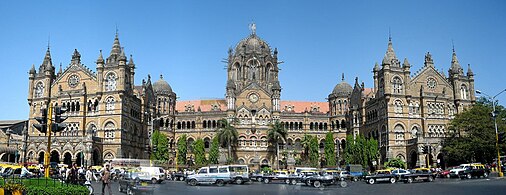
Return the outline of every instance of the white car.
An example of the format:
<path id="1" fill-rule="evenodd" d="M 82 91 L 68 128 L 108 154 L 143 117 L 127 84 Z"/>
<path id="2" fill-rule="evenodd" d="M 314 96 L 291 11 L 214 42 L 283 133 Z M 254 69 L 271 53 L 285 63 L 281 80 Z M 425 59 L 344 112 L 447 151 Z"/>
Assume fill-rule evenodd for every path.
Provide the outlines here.
<path id="1" fill-rule="evenodd" d="M 140 171 L 148 174 L 145 174 L 139 175 L 139 179 L 143 181 L 150 181 L 153 183 L 160 183 L 166 179 L 166 176 L 165 171 L 163 168 L 159 167 L 141 167 Z"/>
<path id="2" fill-rule="evenodd" d="M 186 178 L 187 183 L 192 186 L 198 185 L 201 184 L 215 184 L 219 186 L 222 186 L 231 181 L 231 174 L 228 166 L 212 166 L 210 167 L 204 167 L 200 168 L 198 172 L 196 174 L 190 175 Z"/>
<path id="3" fill-rule="evenodd" d="M 471 164 L 461 164 L 460 166 L 454 169 L 451 169 L 450 172 L 450 177 L 459 177 L 459 172 L 462 171 L 466 170 L 466 169 L 470 168 Z"/>
<path id="4" fill-rule="evenodd" d="M 246 165 L 228 165 L 231 176 L 232 182 L 238 184 L 242 184 L 245 182 L 246 182 L 250 181 L 249 174 L 249 167 Z"/>
<path id="5" fill-rule="evenodd" d="M 393 170 L 392 173 L 394 175 L 398 178 L 399 178 L 403 175 L 410 174 L 410 171 L 402 169 L 395 169 L 397 170 Z"/>

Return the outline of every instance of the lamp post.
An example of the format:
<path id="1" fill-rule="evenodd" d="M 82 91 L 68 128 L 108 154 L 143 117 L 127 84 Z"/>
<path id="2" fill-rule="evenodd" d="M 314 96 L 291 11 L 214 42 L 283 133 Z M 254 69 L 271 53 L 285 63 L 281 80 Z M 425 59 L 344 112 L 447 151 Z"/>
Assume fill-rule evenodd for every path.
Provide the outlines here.
<path id="1" fill-rule="evenodd" d="M 7 129 L 5 134 L 7 135 L 7 148 L 9 148 L 10 144 L 10 137 L 12 133 L 12 130 L 9 128 Z M 7 162 L 10 162 L 10 158 L 11 154 L 10 153 L 6 156 L 8 157 Z"/>
<path id="2" fill-rule="evenodd" d="M 492 115 L 494 119 L 495 130 L 496 138 L 496 142 L 497 158 L 498 176 L 499 177 L 503 177 L 503 174 L 501 168 L 500 152 L 499 148 L 498 131 L 497 122 L 496 117 L 497 119 L 496 112 L 496 107 L 495 109 L 496 104 L 496 100 L 495 98 L 501 94 L 506 91 L 506 89 L 504 89 L 494 96 L 491 96 L 484 93 L 479 90 L 476 90 L 476 93 L 485 95 L 488 98 L 492 101 L 493 110 Z"/>

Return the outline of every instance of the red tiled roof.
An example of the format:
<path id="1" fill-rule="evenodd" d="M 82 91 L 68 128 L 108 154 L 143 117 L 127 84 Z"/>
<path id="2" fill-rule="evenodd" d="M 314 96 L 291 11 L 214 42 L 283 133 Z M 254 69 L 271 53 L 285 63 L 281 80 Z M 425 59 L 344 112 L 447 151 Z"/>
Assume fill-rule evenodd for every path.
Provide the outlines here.
<path id="1" fill-rule="evenodd" d="M 212 105 L 218 104 L 221 110 L 222 111 L 226 111 L 227 107 L 226 102 L 224 99 L 214 99 L 212 100 L 189 100 L 177 101 L 176 104 L 176 110 L 179 112 L 184 112 L 185 110 L 185 106 L 189 105 L 193 105 L 196 112 L 200 106 L 202 112 L 208 111 L 211 111 L 212 107 Z"/>
<path id="2" fill-rule="evenodd" d="M 216 99 L 212 100 L 185 100 L 176 102 L 176 110 L 179 112 L 185 112 L 185 106 L 189 105 L 193 105 L 196 112 L 200 106 L 202 112 L 211 111 L 213 104 L 219 104 L 221 111 L 225 111 L 227 109 L 226 105 L 226 101 L 223 99 Z M 296 101 L 280 101 L 280 107 L 281 111 L 285 111 L 288 107 L 292 107 L 292 111 L 297 113 L 301 113 L 305 111 L 305 110 L 310 111 L 312 107 L 318 108 L 321 113 L 326 113 L 329 111 L 328 102 L 318 102 Z"/>
<path id="3" fill-rule="evenodd" d="M 280 104 L 281 108 L 280 106 L 281 111 L 285 111 L 286 110 L 290 108 L 288 107 L 293 107 L 292 110 L 293 111 L 297 113 L 301 113 L 307 110 L 307 111 L 311 111 L 311 108 L 315 107 L 320 109 L 318 110 L 323 113 L 327 113 L 329 110 L 329 106 L 328 102 L 317 102 L 297 101 L 292 101 L 288 100 L 286 101 L 281 101 Z"/>

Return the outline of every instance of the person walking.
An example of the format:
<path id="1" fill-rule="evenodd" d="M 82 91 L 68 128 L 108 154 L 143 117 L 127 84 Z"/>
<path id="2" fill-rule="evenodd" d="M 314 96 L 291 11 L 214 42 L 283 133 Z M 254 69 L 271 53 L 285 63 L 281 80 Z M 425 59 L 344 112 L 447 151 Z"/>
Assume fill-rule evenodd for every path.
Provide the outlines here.
<path id="1" fill-rule="evenodd" d="M 109 169 L 109 165 L 106 165 L 106 168 L 103 170 L 102 175 L 102 195 L 105 195 L 105 190 L 106 186 L 109 192 L 109 195 L 112 195 L 112 192 L 110 186 L 110 176 L 111 174 Z"/>

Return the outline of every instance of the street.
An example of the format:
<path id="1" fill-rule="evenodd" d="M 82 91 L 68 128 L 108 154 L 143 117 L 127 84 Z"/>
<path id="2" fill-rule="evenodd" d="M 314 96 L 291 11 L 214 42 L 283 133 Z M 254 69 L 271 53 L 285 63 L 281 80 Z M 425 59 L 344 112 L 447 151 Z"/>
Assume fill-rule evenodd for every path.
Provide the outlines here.
<path id="1" fill-rule="evenodd" d="M 368 194 L 385 194 L 392 195 L 396 194 L 423 195 L 429 194 L 434 195 L 440 194 L 443 195 L 456 194 L 478 194 L 483 195 L 488 194 L 495 195 L 504 193 L 506 190 L 506 179 L 491 178 L 487 179 L 473 179 L 469 180 L 451 179 L 438 179 L 430 183 L 425 182 L 408 184 L 400 182 L 393 184 L 385 183 L 381 183 L 370 185 L 363 182 L 349 182 L 348 187 L 342 188 L 335 186 L 327 186 L 324 188 L 316 188 L 305 186 L 302 184 L 295 185 L 277 184 L 266 184 L 255 182 L 243 185 L 239 185 L 229 184 L 222 187 L 212 186 L 188 186 L 185 182 L 165 181 L 161 184 L 155 184 L 155 190 L 153 194 L 183 194 L 187 195 L 198 194 L 215 195 L 260 194 L 277 194 L 281 195 L 296 194 L 355 194 L 359 195 Z M 114 195 L 123 193 L 118 192 L 118 185 L 115 181 L 111 187 Z M 100 194 L 101 186 L 99 183 L 94 183 L 95 194 Z"/>

